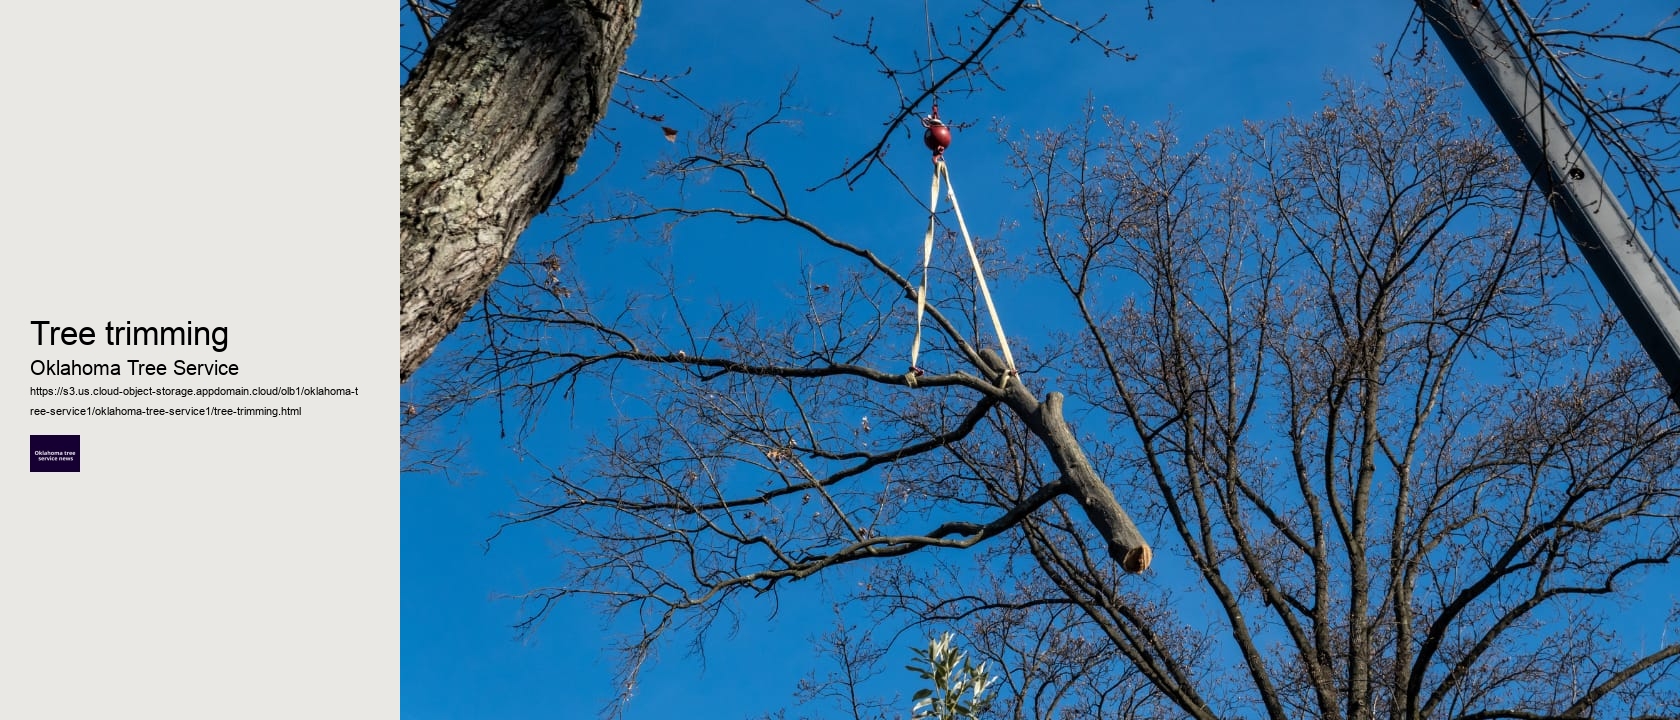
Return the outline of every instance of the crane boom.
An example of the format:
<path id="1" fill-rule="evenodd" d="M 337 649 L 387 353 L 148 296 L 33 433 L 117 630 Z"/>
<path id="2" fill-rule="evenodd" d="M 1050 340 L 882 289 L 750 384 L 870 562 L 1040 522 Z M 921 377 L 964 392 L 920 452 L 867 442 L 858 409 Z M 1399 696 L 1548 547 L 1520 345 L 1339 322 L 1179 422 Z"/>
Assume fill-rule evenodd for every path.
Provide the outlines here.
<path id="1" fill-rule="evenodd" d="M 1530 173 L 1536 186 L 1546 195 L 1553 210 L 1667 382 L 1671 398 L 1680 404 L 1680 294 L 1591 159 L 1548 99 L 1503 30 L 1478 0 L 1415 0 L 1420 9 Z"/>

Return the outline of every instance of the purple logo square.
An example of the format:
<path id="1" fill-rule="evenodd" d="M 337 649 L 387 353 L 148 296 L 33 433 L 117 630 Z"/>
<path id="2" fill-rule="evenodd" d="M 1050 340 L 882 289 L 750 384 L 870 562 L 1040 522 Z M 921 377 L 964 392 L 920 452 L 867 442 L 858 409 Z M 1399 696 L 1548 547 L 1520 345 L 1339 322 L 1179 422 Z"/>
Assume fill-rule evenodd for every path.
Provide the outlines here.
<path id="1" fill-rule="evenodd" d="M 30 435 L 30 472 L 80 472 L 80 435 Z"/>

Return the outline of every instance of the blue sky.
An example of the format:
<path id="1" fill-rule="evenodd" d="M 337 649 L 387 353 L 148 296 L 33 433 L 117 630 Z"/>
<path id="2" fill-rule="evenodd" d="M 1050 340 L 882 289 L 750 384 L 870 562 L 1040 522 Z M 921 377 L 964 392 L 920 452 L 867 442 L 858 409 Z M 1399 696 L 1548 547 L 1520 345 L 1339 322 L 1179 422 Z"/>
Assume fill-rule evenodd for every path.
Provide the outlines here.
<path id="1" fill-rule="evenodd" d="M 1001 148 L 987 128 L 995 119 L 1023 131 L 1074 123 L 1087 98 L 1143 123 L 1174 116 L 1182 138 L 1192 139 L 1247 118 L 1263 120 L 1317 108 L 1327 73 L 1369 79 L 1378 44 L 1400 41 L 1413 5 L 1407 2 L 1354 2 L 1280 3 L 1159 3 L 1150 22 L 1141 3 L 1059 3 L 1071 17 L 1111 13 L 1101 34 L 1138 56 L 1133 62 L 1104 58 L 1087 44 L 1068 44 L 1066 30 L 1038 25 L 991 56 L 1002 89 L 944 101 L 941 114 L 976 127 L 959 135 L 948 157 L 971 226 L 984 235 L 1010 214 L 1023 214 L 1026 198 L 1008 188 Z M 515 529 L 485 549 L 502 513 L 514 508 L 519 489 L 542 474 L 539 462 L 560 463 L 597 415 L 587 397 L 558 409 L 528 446 L 541 449 L 527 460 L 504 446 L 491 413 L 481 411 L 450 431 L 467 444 L 463 464 L 472 474 L 405 476 L 402 497 L 402 707 L 406 718 L 594 718 L 614 692 L 607 646 L 615 632 L 585 603 L 564 605 L 532 636 L 520 639 L 511 626 L 521 618 L 519 603 L 504 597 L 555 581 L 551 569 L 564 541 L 543 529 Z M 828 177 L 871 144 L 897 100 L 869 57 L 830 38 L 860 35 L 865 17 L 876 17 L 874 40 L 901 60 L 924 49 L 921 2 L 845 2 L 840 20 L 831 20 L 800 2 L 646 4 L 626 68 L 635 72 L 682 73 L 681 89 L 707 107 L 739 101 L 760 109 L 797 73 L 792 99 L 806 110 L 802 131 L 771 139 L 763 151 L 803 188 Z M 740 718 L 791 707 L 795 682 L 817 664 L 806 640 L 828 628 L 835 618 L 820 582 L 784 592 L 780 606 L 741 604 L 738 633 L 709 637 L 705 662 L 669 645 L 646 672 L 626 718 Z M 912 200 L 878 173 L 857 188 L 799 197 L 808 215 L 838 234 L 863 238 L 898 260 L 915 253 L 924 216 Z M 613 108 L 604 123 L 626 148 L 613 177 L 635 178 L 647 164 L 680 149 L 663 141 L 657 125 Z M 678 249 L 699 293 L 707 283 L 726 282 L 740 246 L 758 239 L 734 234 L 686 236 Z M 646 98 L 645 109 L 665 113 L 684 143 L 699 115 L 675 103 Z M 751 246 L 764 273 L 798 260 L 795 251 Z M 565 192 L 605 162 L 597 141 Z M 934 21 L 948 28 L 959 22 L 957 3 L 936 3 Z M 550 237 L 559 231 L 555 221 L 539 220 L 526 237 Z M 596 257 L 601 282 L 610 283 L 613 264 L 627 258 Z M 893 151 L 924 154 L 915 138 L 899 138 Z M 1024 301 L 1005 287 L 998 298 L 1006 309 Z M 925 178 L 912 173 L 909 185 L 925 193 Z"/>

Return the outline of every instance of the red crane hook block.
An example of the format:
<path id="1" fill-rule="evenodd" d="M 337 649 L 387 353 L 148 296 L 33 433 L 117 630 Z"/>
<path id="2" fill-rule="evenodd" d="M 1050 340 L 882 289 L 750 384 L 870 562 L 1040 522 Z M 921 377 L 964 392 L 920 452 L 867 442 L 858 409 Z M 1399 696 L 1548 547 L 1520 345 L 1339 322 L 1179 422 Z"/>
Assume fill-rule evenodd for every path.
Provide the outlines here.
<path id="1" fill-rule="evenodd" d="M 926 129 L 924 133 L 924 143 L 933 154 L 935 160 L 941 159 L 945 150 L 949 147 L 952 141 L 952 133 L 950 127 L 938 118 L 938 106 L 935 104 L 930 115 L 922 119 L 922 123 Z"/>

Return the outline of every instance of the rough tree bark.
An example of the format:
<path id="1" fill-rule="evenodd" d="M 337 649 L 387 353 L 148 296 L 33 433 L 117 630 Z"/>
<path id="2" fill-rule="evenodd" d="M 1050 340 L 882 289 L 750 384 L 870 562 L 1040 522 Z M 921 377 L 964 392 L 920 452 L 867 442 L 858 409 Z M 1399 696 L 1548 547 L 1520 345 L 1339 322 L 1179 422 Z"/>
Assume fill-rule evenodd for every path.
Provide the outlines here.
<path id="1" fill-rule="evenodd" d="M 461 0 L 401 90 L 401 379 L 406 380 L 453 329 L 503 268 L 516 239 L 532 219 L 554 199 L 606 109 L 614 81 L 633 36 L 641 0 Z"/>

